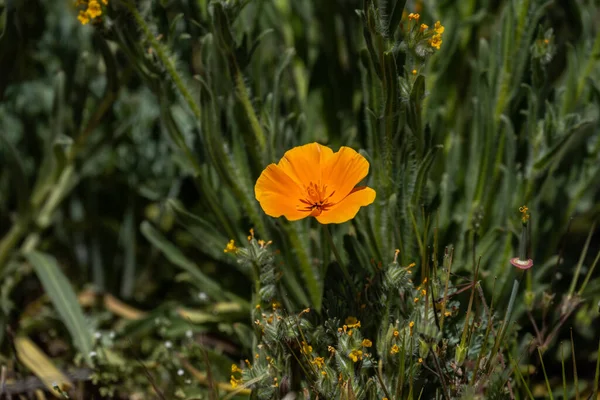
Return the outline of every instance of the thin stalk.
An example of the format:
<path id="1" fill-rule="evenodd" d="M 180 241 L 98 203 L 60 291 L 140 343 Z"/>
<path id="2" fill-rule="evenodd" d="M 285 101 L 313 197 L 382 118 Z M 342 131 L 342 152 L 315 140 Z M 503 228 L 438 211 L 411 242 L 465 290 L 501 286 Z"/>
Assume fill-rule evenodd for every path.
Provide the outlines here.
<path id="1" fill-rule="evenodd" d="M 594 387 L 593 392 L 592 399 L 597 399 L 598 397 L 599 388 L 600 376 L 600 339 L 599 339 L 597 355 L 596 371 L 595 372 Z"/>
<path id="2" fill-rule="evenodd" d="M 515 300 L 519 289 L 519 280 L 515 279 L 513 283 L 513 287 L 511 293 L 508 306 L 506 311 L 504 320 L 498 336 L 493 348 L 491 355 L 489 366 L 490 373 L 494 365 L 493 361 L 500 345 L 508 328 L 512 316 L 512 312 L 514 305 Z"/>
<path id="3" fill-rule="evenodd" d="M 552 391 L 545 368 L 541 351 L 539 347 L 537 349 L 541 364 L 548 392 L 550 400 L 554 399 L 552 392 Z"/>
<path id="4" fill-rule="evenodd" d="M 513 364 L 513 368 L 521 382 L 525 388 L 526 391 L 528 396 L 531 400 L 535 400 L 526 382 L 525 381 L 523 376 L 520 370 L 518 365 L 513 358 L 512 358 L 509 353 L 509 359 L 512 364 Z"/>
<path id="5" fill-rule="evenodd" d="M 412 400 L 413 396 L 413 381 L 414 383 L 413 374 L 412 362 L 413 360 L 413 346 L 414 340 L 412 336 L 411 335 L 410 342 L 410 351 L 409 358 L 410 356 L 409 362 L 410 370 L 409 391 L 409 393 L 408 398 Z"/>
<path id="6" fill-rule="evenodd" d="M 404 346 L 405 340 L 406 332 L 403 328 L 402 335 L 402 341 L 400 363 L 400 370 L 399 379 L 396 390 L 396 398 L 402 398 L 402 394 L 404 382 L 405 370 L 405 363 L 406 347 Z"/>
<path id="7" fill-rule="evenodd" d="M 575 353 L 574 347 L 573 334 L 572 327 L 570 330 L 571 343 L 572 359 L 573 363 L 574 383 L 575 388 L 576 400 L 580 400 L 580 396 L 578 384 L 578 378 Z"/>
<path id="8" fill-rule="evenodd" d="M 562 373 L 562 377 L 563 395 L 563 399 L 567 399 L 566 378 L 565 365 L 564 361 L 563 346 L 563 342 L 560 343 L 561 353 L 561 357 Z"/>
<path id="9" fill-rule="evenodd" d="M 344 276 L 351 288 L 353 283 L 347 268 L 343 262 L 341 257 L 334 242 L 331 234 L 327 224 L 322 224 L 325 234 L 339 266 Z"/>
<path id="10" fill-rule="evenodd" d="M 599 250 L 595 259 L 594 260 L 592 265 L 587 274 L 585 279 L 577 293 L 580 297 L 581 296 L 591 277 L 595 268 L 598 263 L 600 259 L 600 250 Z"/>
<path id="11" fill-rule="evenodd" d="M 444 294 L 442 302 L 441 316 L 440 321 L 440 331 L 443 331 L 444 320 L 445 318 L 446 305 L 448 297 L 449 284 L 450 278 L 450 273 L 452 262 L 453 251 L 451 248 L 444 259 L 445 266 L 446 272 L 445 283 Z"/>
<path id="12" fill-rule="evenodd" d="M 591 227 L 582 252 L 579 259 L 576 269 L 575 273 L 574 273 L 570 287 L 568 296 L 572 298 L 573 292 L 574 294 L 576 284 L 585 258 L 594 232 L 595 230 L 596 222 L 595 220 Z"/>

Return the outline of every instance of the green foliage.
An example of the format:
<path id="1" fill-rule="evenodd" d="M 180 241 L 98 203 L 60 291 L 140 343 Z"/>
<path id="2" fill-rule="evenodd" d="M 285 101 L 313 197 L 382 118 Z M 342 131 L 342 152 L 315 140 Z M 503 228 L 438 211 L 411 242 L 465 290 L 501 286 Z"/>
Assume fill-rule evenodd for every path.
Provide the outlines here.
<path id="1" fill-rule="evenodd" d="M 244 398 L 282 398 L 290 391 L 329 399 L 478 398 L 589 396 L 598 391 L 598 234 L 595 221 L 600 210 L 600 88 L 598 6 L 593 1 L 551 2 L 541 0 L 446 2 L 392 0 L 310 1 L 187 0 L 99 1 L 103 12 L 84 27 L 77 19 L 77 9 L 85 10 L 90 1 L 8 0 L 0 3 L 0 360 L 17 379 L 9 394 L 35 389 L 18 386 L 28 372 L 15 363 L 11 341 L 14 334 L 32 336 L 62 369 L 77 368 L 86 396 L 193 398 Z M 376 201 L 348 223 L 321 229 L 313 218 L 292 222 L 265 216 L 254 196 L 254 185 L 262 170 L 292 147 L 315 141 L 336 149 L 343 145 L 355 148 L 371 162 L 366 184 L 378 191 Z M 513 267 L 508 260 L 523 253 L 535 263 L 526 273 Z M 532 214 L 524 229 L 516 210 L 525 203 Z M 231 369 L 232 361 L 249 358 L 241 372 Z"/>

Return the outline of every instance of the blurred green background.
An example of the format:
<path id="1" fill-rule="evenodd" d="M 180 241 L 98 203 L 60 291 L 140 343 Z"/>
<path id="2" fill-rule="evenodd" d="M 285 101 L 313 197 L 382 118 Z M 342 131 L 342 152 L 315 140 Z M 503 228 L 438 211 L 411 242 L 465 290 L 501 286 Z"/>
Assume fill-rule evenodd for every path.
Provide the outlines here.
<path id="1" fill-rule="evenodd" d="M 182 347 L 185 358 L 197 360 L 202 371 L 211 362 L 218 381 L 228 381 L 230 361 L 247 357 L 253 345 L 249 314 L 256 277 L 222 250 L 230 239 L 243 244 L 251 227 L 261 239 L 273 240 L 283 275 L 278 292 L 290 314 L 308 306 L 327 310 L 326 290 L 337 290 L 332 271 L 324 272 L 333 258 L 316 222 L 307 220 L 292 224 L 265 216 L 254 198 L 253 185 L 263 168 L 292 147 L 316 140 L 337 150 L 342 144 L 360 150 L 371 163 L 370 185 L 378 191 L 377 202 L 351 222 L 334 228 L 334 238 L 357 281 L 376 272 L 370 261 L 388 263 L 398 247 L 402 266 L 415 261 L 421 278 L 451 245 L 457 282 L 466 282 L 473 275 L 475 255 L 480 259 L 480 282 L 502 310 L 507 304 L 515 272 L 508 259 L 517 255 L 520 228 L 518 207 L 525 204 L 531 209 L 529 253 L 534 262 L 517 300 L 515 318 L 522 329 L 514 348 L 524 348 L 533 336 L 532 319 L 549 339 L 548 375 L 560 380 L 560 343 L 569 343 L 571 326 L 583 391 L 593 385 L 597 353 L 600 286 L 597 269 L 581 287 L 600 249 L 600 235 L 595 221 L 600 211 L 600 64 L 600 8 L 595 1 L 407 1 L 406 12 L 420 12 L 422 21 L 432 26 L 438 19 L 445 27 L 441 49 L 426 55 L 402 50 L 402 1 L 165 0 L 129 2 L 109 0 L 100 18 L 84 26 L 77 19 L 77 5 L 61 0 L 0 0 L 0 327 L 0 362 L 17 382 L 30 374 L 17 357 L 13 340 L 21 335 L 29 336 L 60 369 L 93 363 L 88 353 L 98 346 L 113 350 L 111 356 L 95 362 L 103 374 L 99 385 L 86 381 L 78 393 L 99 393 L 102 386 L 124 396 L 149 389 L 138 360 L 157 363 L 162 387 L 173 392 L 191 378 L 180 358 L 171 356 L 166 341 Z M 199 342 L 209 355 L 184 343 Z M 61 300 L 61 293 L 70 290 L 73 296 Z M 527 379 L 544 382 L 538 373 Z"/>

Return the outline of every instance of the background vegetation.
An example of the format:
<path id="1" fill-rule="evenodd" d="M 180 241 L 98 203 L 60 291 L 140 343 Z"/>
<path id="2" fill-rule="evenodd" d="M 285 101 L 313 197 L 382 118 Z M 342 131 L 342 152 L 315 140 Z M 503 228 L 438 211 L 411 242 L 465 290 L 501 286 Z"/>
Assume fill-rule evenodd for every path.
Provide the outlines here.
<path id="1" fill-rule="evenodd" d="M 599 7 L 595 1 L 425 1 L 377 0 L 283 1 L 241 0 L 101 1 L 101 14 L 81 23 L 76 16 L 94 1 L 0 0 L 0 367 L 0 396 L 58 396 L 76 398 L 283 398 L 290 392 L 321 398 L 598 398 L 598 366 L 600 281 L 596 267 L 600 253 L 596 221 L 600 208 L 600 50 Z M 367 184 L 377 190 L 377 201 L 348 223 L 330 227 L 334 245 L 354 282 L 345 283 L 325 232 L 313 218 L 292 223 L 266 216 L 254 198 L 254 184 L 262 169 L 290 148 L 313 141 L 338 149 L 342 144 L 359 150 L 372 164 Z M 437 20 L 445 26 L 439 51 L 419 36 L 421 22 L 432 28 Z M 520 239 L 535 266 L 523 274 L 508 262 L 519 254 Z M 527 204 L 531 215 L 522 240 L 519 207 Z M 232 238 L 240 249 L 235 254 L 222 251 Z M 346 331 L 356 320 L 362 321 L 352 337 Z M 406 14 L 420 13 L 418 24 Z"/>

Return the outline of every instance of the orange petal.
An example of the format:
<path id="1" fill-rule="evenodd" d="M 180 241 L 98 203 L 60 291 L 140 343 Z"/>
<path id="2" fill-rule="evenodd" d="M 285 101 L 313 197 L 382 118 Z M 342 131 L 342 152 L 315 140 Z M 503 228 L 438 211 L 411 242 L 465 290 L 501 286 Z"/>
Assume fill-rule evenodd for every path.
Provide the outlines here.
<path id="1" fill-rule="evenodd" d="M 255 196 L 266 214 L 273 217 L 285 216 L 289 220 L 297 220 L 309 216 L 309 212 L 297 210 L 297 205 L 302 204 L 298 201 L 302 196 L 303 192 L 296 182 L 289 176 L 278 165 L 270 164 L 261 174 L 256 183 L 255 188 Z"/>
<path id="2" fill-rule="evenodd" d="M 319 184 L 321 181 L 321 173 L 322 167 L 333 154 L 333 151 L 328 147 L 319 144 L 315 142 L 301 146 L 296 147 L 286 152 L 277 165 L 302 188 L 306 187 L 312 182 Z"/>
<path id="3" fill-rule="evenodd" d="M 364 186 L 355 188 L 352 192 L 333 207 L 321 213 L 321 215 L 315 218 L 322 224 L 337 223 L 342 223 L 354 218 L 361 207 L 373 203 L 376 197 L 376 192 L 371 188 Z"/>
<path id="4" fill-rule="evenodd" d="M 329 157 L 323 168 L 322 175 L 322 183 L 327 186 L 329 190 L 335 190 L 329 201 L 334 204 L 339 202 L 348 195 L 361 180 L 365 178 L 369 170 L 369 162 L 361 155 L 351 148 L 342 146 L 338 152 Z"/>

